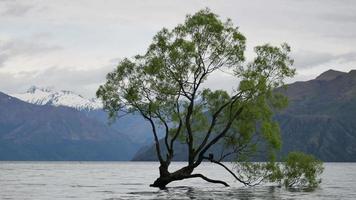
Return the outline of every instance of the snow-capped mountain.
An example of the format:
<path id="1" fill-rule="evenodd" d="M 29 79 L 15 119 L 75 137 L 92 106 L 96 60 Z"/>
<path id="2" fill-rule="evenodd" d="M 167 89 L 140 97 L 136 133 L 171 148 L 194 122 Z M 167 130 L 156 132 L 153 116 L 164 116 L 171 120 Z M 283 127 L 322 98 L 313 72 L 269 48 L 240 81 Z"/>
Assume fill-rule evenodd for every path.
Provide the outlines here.
<path id="1" fill-rule="evenodd" d="M 40 87 L 32 86 L 24 93 L 12 94 L 11 96 L 15 97 L 26 102 L 39 105 L 43 105 L 64 106 L 71 107 L 80 110 L 94 110 L 102 108 L 102 104 L 99 100 L 94 98 L 90 99 L 85 98 L 82 96 L 73 92 L 64 90 L 57 91 L 54 89 L 49 87 L 45 88 Z"/>

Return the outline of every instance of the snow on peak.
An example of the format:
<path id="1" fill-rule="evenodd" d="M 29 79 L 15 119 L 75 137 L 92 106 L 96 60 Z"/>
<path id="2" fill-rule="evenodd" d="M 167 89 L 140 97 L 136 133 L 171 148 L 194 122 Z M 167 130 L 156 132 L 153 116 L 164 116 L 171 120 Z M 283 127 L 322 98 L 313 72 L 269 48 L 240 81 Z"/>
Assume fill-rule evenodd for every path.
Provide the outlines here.
<path id="1" fill-rule="evenodd" d="M 94 110 L 102 108 L 102 104 L 99 100 L 94 98 L 90 99 L 85 98 L 82 96 L 71 91 L 61 90 L 57 91 L 52 87 L 43 87 L 31 86 L 25 93 L 13 94 L 12 96 L 29 103 L 40 105 L 44 105 L 63 106 L 71 107 L 80 110 Z"/>

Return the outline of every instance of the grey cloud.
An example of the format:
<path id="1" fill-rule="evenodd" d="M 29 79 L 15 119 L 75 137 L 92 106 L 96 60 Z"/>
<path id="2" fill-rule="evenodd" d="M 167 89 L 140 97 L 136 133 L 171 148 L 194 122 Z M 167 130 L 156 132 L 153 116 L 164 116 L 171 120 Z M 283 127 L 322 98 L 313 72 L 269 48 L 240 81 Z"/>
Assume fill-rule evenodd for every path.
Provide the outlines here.
<path id="1" fill-rule="evenodd" d="M 321 19 L 332 22 L 336 22 L 341 23 L 339 22 L 346 23 L 356 23 L 356 13 L 327 13 L 329 14 L 324 14 L 320 15 Z"/>
<path id="2" fill-rule="evenodd" d="M 347 53 L 336 56 L 336 58 L 343 60 L 345 62 L 356 61 L 356 52 L 349 52 L 351 53 Z"/>
<path id="3" fill-rule="evenodd" d="M 60 89 L 70 90 L 88 97 L 94 97 L 98 86 L 104 82 L 106 74 L 114 69 L 114 66 L 109 65 L 101 68 L 88 70 L 82 69 L 71 69 L 65 68 L 51 67 L 43 71 L 39 71 L 21 72 L 15 74 L 7 72 L 0 72 L 0 90 L 9 93 L 16 93 L 26 91 L 30 86 L 34 85 L 46 87 L 52 87 Z"/>
<path id="4" fill-rule="evenodd" d="M 7 16 L 11 17 L 18 16 L 23 16 L 28 13 L 28 12 L 34 8 L 35 7 L 31 4 L 24 3 L 24 1 L 11 0 L 13 1 L 2 0 L 1 2 L 0 0 L 0 5 L 4 8 L 0 14 L 2 16 Z"/>
<path id="5" fill-rule="evenodd" d="M 15 39 L 16 40 L 2 41 L 0 39 L 0 68 L 3 67 L 6 62 L 12 58 L 19 56 L 30 56 L 37 55 L 50 52 L 53 51 L 59 50 L 62 48 L 56 45 L 50 45 L 43 43 L 36 41 L 38 42 L 27 41 Z"/>
<path id="6" fill-rule="evenodd" d="M 345 41 L 349 42 L 352 41 L 356 41 L 356 27 L 354 31 L 347 31 L 343 30 L 331 32 L 329 32 L 321 34 L 320 35 L 327 38 L 331 38 L 336 39 L 340 41 L 344 40 Z"/>
<path id="7" fill-rule="evenodd" d="M 333 61 L 337 61 L 340 63 L 344 63 L 356 61 L 356 52 L 352 52 L 341 54 L 335 55 L 328 53 L 321 53 L 306 51 L 302 52 L 300 52 L 291 56 L 293 57 L 295 62 L 294 66 L 299 69 L 306 68 L 310 68 L 326 64 Z"/>
<path id="8" fill-rule="evenodd" d="M 26 83 L 31 84 L 32 78 L 35 74 L 34 72 L 22 72 L 17 74 L 13 74 L 8 72 L 0 72 L 0 92 L 4 92 L 9 94 L 24 90 L 25 90 L 27 86 L 25 86 Z"/>
<path id="9" fill-rule="evenodd" d="M 329 30 L 321 34 L 322 36 L 336 38 L 338 39 L 355 40 L 356 36 L 356 5 L 351 13 L 333 13 L 321 14 L 320 17 L 328 26 Z"/>
<path id="10" fill-rule="evenodd" d="M 144 3 L 140 0 L 128 1 L 107 0 L 104 4 L 99 1 L 89 1 L 85 0 L 71 1 L 26 0 L 21 1 L 11 0 L 0 0 L 0 21 L 2 28 L 0 35 L 7 37 L 22 37 L 26 35 L 37 34 L 35 38 L 23 38 L 19 41 L 2 42 L 0 38 L 0 91 L 9 88 L 12 92 L 18 88 L 26 90 L 29 85 L 54 86 L 60 89 L 74 90 L 85 95 L 92 96 L 96 88 L 105 78 L 105 74 L 116 65 L 119 59 L 110 60 L 111 66 L 95 70 L 86 70 L 64 69 L 72 66 L 71 61 L 76 60 L 74 66 L 93 66 L 93 63 L 101 63 L 109 57 L 116 57 L 132 56 L 147 48 L 153 34 L 163 26 L 170 28 L 184 20 L 184 15 L 205 7 L 209 7 L 223 18 L 231 17 L 236 25 L 240 25 L 252 46 L 261 43 L 267 42 L 276 43 L 287 42 L 304 51 L 293 55 L 297 69 L 305 70 L 307 67 L 322 66 L 330 62 L 341 63 L 355 60 L 355 53 L 342 53 L 353 48 L 356 40 L 356 27 L 354 22 L 356 10 L 356 5 L 353 0 L 304 0 L 240 1 L 231 0 L 223 1 L 152 1 Z M 218 75 L 206 82 L 209 87 L 229 88 L 237 82 L 222 75 Z M 26 70 L 47 66 L 56 66 L 43 71 L 22 72 L 21 64 L 26 65 L 28 55 L 35 60 Z M 50 42 L 64 47 L 54 56 L 63 58 L 63 62 L 45 54 L 60 48 L 42 42 Z M 39 60 L 46 64 L 40 66 L 35 66 Z M 14 57 L 19 58 L 13 65 L 11 61 Z M 5 71 L 12 66 L 11 73 Z M 328 51 L 322 54 L 317 51 Z M 6 68 L 1 68 L 6 64 Z"/>
<path id="11" fill-rule="evenodd" d="M 4 53 L 0 53 L 0 66 L 1 68 L 4 64 L 9 58 L 9 56 Z"/>
<path id="12" fill-rule="evenodd" d="M 319 53 L 307 51 L 296 53 L 291 55 L 294 60 L 294 66 L 296 66 L 298 68 L 303 68 L 315 66 L 325 63 L 326 63 L 332 60 L 332 55 L 328 53 Z"/>

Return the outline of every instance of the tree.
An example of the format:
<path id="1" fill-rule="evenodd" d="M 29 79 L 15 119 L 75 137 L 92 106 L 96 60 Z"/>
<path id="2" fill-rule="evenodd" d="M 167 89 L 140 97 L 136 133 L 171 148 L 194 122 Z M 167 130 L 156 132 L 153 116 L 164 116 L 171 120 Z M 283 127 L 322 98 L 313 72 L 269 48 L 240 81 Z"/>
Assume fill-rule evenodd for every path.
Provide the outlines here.
<path id="1" fill-rule="evenodd" d="M 290 152 L 287 157 L 283 163 L 282 171 L 283 175 L 281 177 L 280 181 L 287 187 L 296 187 L 300 186 L 309 188 L 313 188 L 317 187 L 321 180 L 316 177 L 323 172 L 323 167 L 321 161 L 315 159 L 313 156 L 304 154 L 299 152 Z"/>
<path id="2" fill-rule="evenodd" d="M 155 35 L 152 43 L 145 54 L 123 59 L 114 71 L 108 74 L 106 83 L 98 89 L 97 96 L 102 99 L 105 110 L 109 112 L 109 117 L 114 120 L 122 114 L 133 113 L 139 113 L 151 125 L 154 138 L 157 156 L 160 163 L 159 178 L 150 186 L 164 188 L 172 181 L 193 178 L 201 178 L 209 182 L 222 184 L 228 186 L 226 182 L 219 180 L 213 180 L 202 174 L 193 173 L 195 168 L 199 166 L 204 160 L 208 160 L 225 168 L 239 181 L 247 185 L 262 181 L 268 176 L 277 180 L 275 175 L 265 172 L 262 179 L 247 180 L 229 168 L 221 161 L 228 156 L 234 156 L 240 165 L 240 169 L 255 169 L 254 173 L 268 170 L 269 172 L 276 171 L 277 167 L 273 164 L 275 152 L 281 145 L 278 123 L 272 120 L 273 112 L 286 106 L 288 101 L 283 95 L 273 92 L 275 88 L 283 86 L 285 78 L 292 77 L 296 71 L 290 67 L 294 61 L 289 57 L 290 47 L 286 44 L 276 47 L 268 44 L 255 47 L 256 58 L 246 64 L 244 55 L 246 43 L 246 39 L 232 23 L 230 19 L 224 22 L 208 9 L 200 11 L 193 15 L 188 15 L 184 23 L 179 25 L 172 30 L 164 28 Z M 221 70 L 228 70 L 240 81 L 231 93 L 223 90 L 211 90 L 202 86 L 208 77 Z M 184 142 L 188 149 L 188 160 L 186 166 L 174 172 L 169 172 L 169 167 L 174 155 L 174 146 L 177 141 Z M 256 150 L 262 147 L 268 154 L 271 162 L 263 166 L 249 165 L 247 161 Z M 208 155 L 210 147 L 223 144 L 229 152 L 222 152 L 220 156 Z M 162 142 L 168 153 L 163 155 L 157 132 L 161 128 L 165 130 L 165 136 Z"/>

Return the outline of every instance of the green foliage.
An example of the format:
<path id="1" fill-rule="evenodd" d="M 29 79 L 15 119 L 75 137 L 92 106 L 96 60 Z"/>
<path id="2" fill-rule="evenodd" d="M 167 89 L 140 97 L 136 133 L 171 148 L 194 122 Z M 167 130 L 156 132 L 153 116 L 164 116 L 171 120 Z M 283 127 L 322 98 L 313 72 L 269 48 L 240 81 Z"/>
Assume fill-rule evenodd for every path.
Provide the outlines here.
<path id="1" fill-rule="evenodd" d="M 318 176 L 323 172 L 323 166 L 321 161 L 316 159 L 311 155 L 307 155 L 303 153 L 299 152 L 290 152 L 282 165 L 282 172 L 284 176 L 282 180 L 285 187 L 301 187 L 314 188 L 318 186 L 321 180 Z"/>
<path id="2" fill-rule="evenodd" d="M 174 155 L 174 149 L 173 144 L 176 139 L 186 143 L 189 148 L 189 163 L 196 167 L 201 162 L 209 148 L 214 145 L 223 142 L 226 148 L 233 150 L 232 154 L 240 161 L 247 160 L 259 150 L 264 148 L 269 153 L 271 161 L 274 161 L 275 153 L 281 146 L 280 132 L 278 124 L 272 119 L 274 111 L 284 108 L 287 104 L 287 98 L 273 90 L 284 85 L 284 79 L 294 76 L 295 70 L 290 67 L 294 61 L 289 57 L 290 47 L 286 44 L 277 47 L 267 44 L 255 47 L 256 57 L 250 62 L 246 64 L 244 55 L 246 43 L 246 39 L 232 23 L 230 19 L 223 22 L 207 8 L 192 15 L 188 15 L 184 23 L 177 26 L 171 30 L 164 28 L 155 35 L 151 44 L 145 54 L 123 59 L 114 71 L 106 76 L 107 81 L 97 90 L 97 96 L 103 101 L 104 109 L 109 112 L 110 119 L 116 119 L 119 113 L 135 112 L 140 114 L 151 124 L 155 140 L 158 157 L 163 162 L 156 130 L 163 127 L 166 131 L 165 145 L 168 150 L 167 163 Z M 232 94 L 222 90 L 213 91 L 202 87 L 203 83 L 212 75 L 221 70 L 229 70 L 241 82 L 234 86 Z M 252 165 L 246 164 L 240 165 L 240 169 L 259 175 L 267 170 L 276 172 L 278 168 L 272 162 L 266 165 Z M 302 171 L 307 180 L 312 180 L 309 171 Z M 288 180 L 288 184 L 293 183 L 293 172 Z M 267 175 L 278 179 L 277 173 Z M 221 159 L 225 156 L 222 152 Z"/>
<path id="3" fill-rule="evenodd" d="M 281 163 L 273 162 L 260 163 L 250 162 L 241 162 L 235 163 L 235 169 L 240 179 L 245 181 L 249 185 L 255 185 L 263 182 L 276 183 L 283 186 L 288 189 L 290 188 L 305 189 L 313 189 L 317 187 L 321 182 L 320 176 L 323 171 L 323 163 L 312 156 L 299 152 L 290 152 L 286 158 Z"/>
<path id="4" fill-rule="evenodd" d="M 115 70 L 107 75 L 107 82 L 98 89 L 97 96 L 103 100 L 105 110 L 109 112 L 111 118 L 115 119 L 119 112 L 137 112 L 141 114 L 147 119 L 151 119 L 169 123 L 171 131 L 169 135 L 174 136 L 174 130 L 180 131 L 179 138 L 185 138 L 181 134 L 193 134 L 202 139 L 208 131 L 212 122 L 210 116 L 216 115 L 215 123 L 209 136 L 217 134 L 229 126 L 225 139 L 230 146 L 238 145 L 242 146 L 251 142 L 253 134 L 260 131 L 265 139 L 269 144 L 271 148 L 279 148 L 280 144 L 279 131 L 277 124 L 271 119 L 274 110 L 286 106 L 286 99 L 279 94 L 272 93 L 273 89 L 284 84 L 283 79 L 293 76 L 295 71 L 288 66 L 293 62 L 288 56 L 290 50 L 288 45 L 284 44 L 280 47 L 274 47 L 267 44 L 255 48 L 257 56 L 252 62 L 243 66 L 245 59 L 244 55 L 246 38 L 239 32 L 238 28 L 233 26 L 231 19 L 223 22 L 207 8 L 193 15 L 188 15 L 184 23 L 171 30 L 164 28 L 157 33 L 147 51 L 144 55 L 138 55 L 131 59 L 126 58 L 121 61 Z M 226 91 L 220 90 L 212 91 L 208 89 L 201 88 L 202 83 L 212 74 L 219 70 L 224 68 L 233 70 L 235 77 L 241 79 L 241 83 L 235 86 L 235 94 L 229 95 Z M 238 116 L 234 116 L 240 108 L 244 109 Z M 177 128 L 182 121 L 181 125 L 185 130 Z M 230 105 L 223 107 L 224 104 Z"/>

